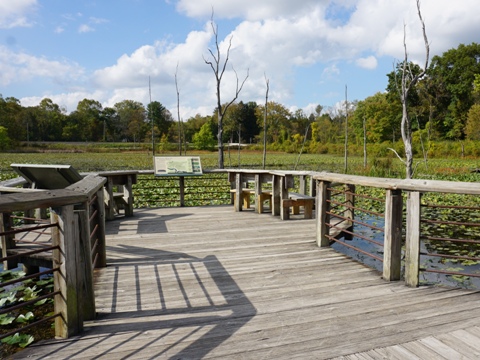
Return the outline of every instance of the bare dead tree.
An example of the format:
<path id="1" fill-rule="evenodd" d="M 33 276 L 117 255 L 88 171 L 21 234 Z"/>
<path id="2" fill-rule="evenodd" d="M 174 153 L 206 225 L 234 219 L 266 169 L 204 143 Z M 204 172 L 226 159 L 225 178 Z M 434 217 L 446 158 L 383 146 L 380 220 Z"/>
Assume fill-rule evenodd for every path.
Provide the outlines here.
<path id="1" fill-rule="evenodd" d="M 310 128 L 311 124 L 308 124 L 307 128 L 306 129 L 302 144 L 302 146 L 298 155 L 294 166 L 294 170 L 296 170 L 299 163 L 300 158 L 303 152 L 306 142 L 308 134 L 308 132 Z"/>
<path id="2" fill-rule="evenodd" d="M 269 80 L 266 76 L 266 74 L 265 73 L 266 90 L 265 103 L 264 112 L 263 133 L 263 169 L 267 168 L 266 167 L 266 156 L 267 150 L 266 152 L 267 146 L 267 112 L 268 102 L 269 84 Z"/>
<path id="3" fill-rule="evenodd" d="M 182 125 L 180 115 L 180 95 L 178 85 L 177 75 L 178 71 L 178 62 L 177 65 L 175 75 L 175 80 L 177 99 L 177 109 L 178 129 L 179 149 L 179 154 L 181 157 L 182 153 L 182 145 L 183 141 L 182 133 L 183 133 L 182 129 Z"/>
<path id="4" fill-rule="evenodd" d="M 404 27 L 404 60 L 402 68 L 401 89 L 400 98 L 402 105 L 402 110 L 401 133 L 405 151 L 405 159 L 402 158 L 396 153 L 399 158 L 406 165 L 406 178 L 409 179 L 413 177 L 413 161 L 412 138 L 412 124 L 408 110 L 408 96 L 410 91 L 425 74 L 428 66 L 429 58 L 429 45 L 426 32 L 424 20 L 423 20 L 420 7 L 420 0 L 416 0 L 418 15 L 422 28 L 425 50 L 426 53 L 424 66 L 418 74 L 414 75 L 409 63 L 408 62 L 408 55 L 406 41 L 406 35 L 405 24 Z"/>
<path id="5" fill-rule="evenodd" d="M 224 156 L 223 133 L 223 118 L 227 110 L 237 99 L 249 75 L 248 69 L 247 74 L 241 83 L 240 83 L 237 72 L 232 68 L 236 77 L 236 90 L 233 99 L 229 102 L 222 106 L 221 97 L 221 84 L 229 58 L 232 41 L 232 37 L 230 37 L 228 47 L 225 56 L 225 60 L 222 59 L 218 38 L 218 27 L 213 20 L 213 10 L 210 24 L 215 38 L 215 50 L 208 49 L 212 60 L 208 60 L 204 57 L 204 62 L 210 66 L 215 76 L 216 82 L 217 111 L 218 121 L 218 132 L 217 136 L 218 142 L 218 168 L 223 169 L 224 167 Z"/>
<path id="6" fill-rule="evenodd" d="M 348 167 L 348 108 L 347 85 L 345 85 L 345 135 L 344 154 L 344 172 L 347 173 Z"/>
<path id="7" fill-rule="evenodd" d="M 364 169 L 366 169 L 367 165 L 367 145 L 366 126 L 366 118 L 364 115 L 363 120 L 363 144 L 364 162 Z"/>

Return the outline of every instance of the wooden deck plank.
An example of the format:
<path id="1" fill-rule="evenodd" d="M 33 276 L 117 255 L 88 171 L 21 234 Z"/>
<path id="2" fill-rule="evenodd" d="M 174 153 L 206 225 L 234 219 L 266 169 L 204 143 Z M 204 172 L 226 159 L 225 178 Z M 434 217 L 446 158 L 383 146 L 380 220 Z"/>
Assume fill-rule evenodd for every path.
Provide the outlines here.
<path id="1" fill-rule="evenodd" d="M 108 267 L 96 271 L 96 305 L 99 315 L 96 320 L 85 323 L 85 333 L 71 339 L 36 344 L 23 352 L 19 358 L 40 359 L 123 359 L 304 359 L 308 358 L 323 359 L 409 359 L 433 353 L 432 347 L 441 341 L 443 353 L 465 355 L 466 351 L 457 350 L 462 340 L 469 349 L 475 349 L 480 323 L 480 294 L 470 291 L 441 288 L 407 288 L 400 282 L 386 283 L 379 273 L 327 248 L 318 248 L 315 243 L 315 221 L 292 217 L 291 221 L 282 221 L 268 214 L 257 214 L 252 211 L 234 212 L 232 207 L 215 207 L 148 209 L 136 211 L 133 218 L 116 219 L 107 223 Z"/>

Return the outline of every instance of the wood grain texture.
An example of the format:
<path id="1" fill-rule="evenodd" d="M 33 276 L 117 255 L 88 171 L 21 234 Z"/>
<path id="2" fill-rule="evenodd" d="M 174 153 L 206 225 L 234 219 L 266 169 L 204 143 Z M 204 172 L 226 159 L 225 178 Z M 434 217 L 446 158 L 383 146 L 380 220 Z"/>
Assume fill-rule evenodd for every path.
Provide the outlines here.
<path id="1" fill-rule="evenodd" d="M 107 223 L 107 267 L 95 270 L 96 280 L 95 284 L 97 319 L 85 323 L 83 334 L 64 341 L 51 341 L 35 345 L 18 354 L 16 358 L 43 359 L 358 359 L 421 359 L 459 354 L 466 359 L 478 359 L 480 339 L 480 293 L 435 287 L 409 288 L 402 282 L 385 282 L 379 273 L 351 260 L 329 248 L 319 248 L 316 244 L 315 221 L 292 215 L 289 222 L 267 214 L 257 214 L 253 209 L 235 212 L 232 206 L 213 207 L 146 209 L 136 210 L 133 218 L 117 219 Z"/>

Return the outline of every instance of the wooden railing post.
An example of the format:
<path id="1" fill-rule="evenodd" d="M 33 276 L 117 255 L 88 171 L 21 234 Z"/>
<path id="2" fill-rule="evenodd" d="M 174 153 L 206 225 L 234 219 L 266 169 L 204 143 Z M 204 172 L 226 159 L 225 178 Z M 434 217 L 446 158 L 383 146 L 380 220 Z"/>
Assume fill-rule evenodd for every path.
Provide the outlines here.
<path id="1" fill-rule="evenodd" d="M 302 194 L 307 195 L 307 179 L 306 175 L 305 175 L 301 174 L 303 175 L 299 175 L 299 193 Z"/>
<path id="2" fill-rule="evenodd" d="M 237 173 L 235 177 L 235 195 L 234 199 L 235 199 L 234 203 L 235 211 L 240 212 L 238 211 L 242 211 L 242 200 L 243 202 L 242 195 L 242 174 L 238 173 Z"/>
<path id="3" fill-rule="evenodd" d="M 329 229 L 328 225 L 330 220 L 330 216 L 327 213 L 330 207 L 330 183 L 325 181 L 317 181 L 316 192 L 316 239 L 318 247 L 326 247 L 330 246 L 330 242 L 327 236 L 329 233 Z"/>
<path id="4" fill-rule="evenodd" d="M 263 209 L 263 204 L 260 203 L 264 200 L 261 198 L 262 190 L 262 178 L 260 174 L 255 174 L 255 211 L 256 213 L 260 213 L 260 209 Z"/>
<path id="5" fill-rule="evenodd" d="M 393 281 L 400 280 L 401 274 L 401 258 L 402 236 L 403 197 L 402 199 L 402 190 L 386 190 L 385 213 L 384 240 L 384 251 L 383 274 L 383 278 L 388 281 Z"/>
<path id="6" fill-rule="evenodd" d="M 93 320 L 96 314 L 95 305 L 95 297 L 93 283 L 93 272 L 91 248 L 90 236 L 91 232 L 90 223 L 90 214 L 88 200 L 79 209 L 75 210 L 75 214 L 78 218 L 79 234 L 78 243 L 79 241 L 79 252 L 76 259 L 77 273 L 77 281 L 80 291 L 81 298 L 79 298 L 78 302 L 82 312 L 81 320 Z M 67 259 L 67 261 L 72 261 L 72 259 Z M 71 241 L 71 239 L 67 239 L 67 241 Z"/>
<path id="7" fill-rule="evenodd" d="M 2 257 L 8 257 L 8 249 L 16 247 L 13 235 L 2 235 L 1 238 Z M 10 212 L 5 212 L 0 214 L 0 232 L 5 232 L 13 229 L 13 224 Z M 14 260 L 5 260 L 3 263 L 4 270 L 15 269 L 19 264 Z"/>
<path id="8" fill-rule="evenodd" d="M 405 282 L 407 286 L 417 287 L 419 283 L 419 273 L 420 251 L 420 236 L 421 202 L 421 193 L 413 191 L 408 193 L 407 202 L 406 236 L 405 273 Z"/>
<path id="9" fill-rule="evenodd" d="M 94 221 L 98 228 L 96 233 L 97 237 L 97 245 L 95 253 L 96 253 L 96 260 L 94 264 L 94 268 L 101 268 L 106 267 L 106 249 L 105 222 L 106 218 L 105 214 L 104 197 L 104 192 L 103 187 L 96 192 L 96 196 L 97 200 L 95 205 L 97 209 L 97 215 Z"/>
<path id="10" fill-rule="evenodd" d="M 180 176 L 179 179 L 179 193 L 180 207 L 184 207 L 185 206 L 185 202 L 184 198 L 185 194 L 185 178 L 184 176 Z"/>
<path id="11" fill-rule="evenodd" d="M 81 300 L 81 288 L 78 283 L 77 276 L 77 263 L 76 259 L 80 257 L 79 230 L 79 225 L 78 216 L 74 216 L 74 205 L 68 205 L 51 209 L 51 222 L 59 225 L 52 228 L 52 244 L 60 248 L 53 251 L 53 266 L 60 269 L 54 273 L 54 290 L 61 292 L 54 298 L 55 313 L 62 315 L 55 318 L 55 337 L 67 338 L 80 332 L 83 328 L 83 322 L 80 304 Z"/>
<path id="12" fill-rule="evenodd" d="M 124 211 L 126 217 L 132 217 L 134 216 L 133 211 L 134 202 L 133 193 L 133 180 L 132 175 L 126 175 L 126 183 L 123 187 L 124 195 L 124 199 L 127 204 Z"/>
<path id="13" fill-rule="evenodd" d="M 353 222 L 354 218 L 355 195 L 355 190 L 356 188 L 354 184 L 345 184 L 345 203 L 346 207 L 345 209 L 344 216 L 348 219 L 347 223 L 349 232 L 353 232 L 353 228 L 354 224 Z M 346 232 L 344 232 L 344 238 L 347 240 L 353 240 L 353 235 Z"/>
<path id="14" fill-rule="evenodd" d="M 278 179 L 277 188 L 279 192 L 280 200 L 280 218 L 283 220 L 288 220 L 290 217 L 290 208 L 284 205 L 283 201 L 288 199 L 288 187 L 287 182 L 289 179 L 285 176 L 276 176 Z"/>
<path id="15" fill-rule="evenodd" d="M 279 216 L 281 211 L 281 197 L 280 193 L 281 191 L 281 187 L 280 180 L 281 176 L 272 175 L 272 215 L 277 216 Z"/>

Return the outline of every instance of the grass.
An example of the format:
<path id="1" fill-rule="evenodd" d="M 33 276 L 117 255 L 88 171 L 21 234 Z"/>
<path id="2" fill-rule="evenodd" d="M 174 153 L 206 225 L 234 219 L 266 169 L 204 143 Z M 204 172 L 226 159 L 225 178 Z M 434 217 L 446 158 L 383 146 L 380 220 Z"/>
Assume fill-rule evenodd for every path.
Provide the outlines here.
<path id="1" fill-rule="evenodd" d="M 84 172 L 112 170 L 153 170 L 153 153 L 147 150 L 125 151 L 118 149 L 112 152 L 106 151 L 95 152 L 91 149 L 85 150 L 69 150 L 53 148 L 46 148 L 43 152 L 21 153 L 0 153 L 0 181 L 18 176 L 11 168 L 9 164 L 16 163 L 45 164 L 66 164 L 71 165 L 79 171 Z M 477 182 L 480 178 L 480 174 L 471 171 L 479 167 L 479 159 L 461 158 L 463 159 L 433 159 L 428 161 L 428 165 L 418 159 L 416 163 L 416 178 Z M 267 156 L 266 169 L 289 169 L 323 171 L 343 173 L 345 165 L 343 156 L 306 154 L 301 155 L 271 152 Z M 350 157 L 348 161 L 348 173 L 352 174 L 381 177 L 403 178 L 405 173 L 403 165 L 398 159 L 391 157 L 369 159 L 368 164 L 364 167 L 362 157 Z M 257 168 L 262 167 L 262 153 L 257 151 L 242 150 L 239 157 L 238 151 L 225 152 L 225 167 Z M 203 169 L 216 169 L 218 156 L 217 152 L 189 152 L 188 156 L 200 156 Z M 46 328 L 35 331 L 35 339 L 52 337 L 51 333 Z M 2 344 L 4 348 L 11 352 L 16 350 L 19 346 Z M 156 154 L 158 156 L 174 156 L 176 152 Z M 2 358 L 7 353 L 1 353 Z"/>
<path id="2" fill-rule="evenodd" d="M 9 166 L 13 163 L 50 164 L 68 164 L 82 172 L 109 170 L 122 170 L 135 169 L 142 170 L 153 169 L 153 159 L 151 151 L 143 150 L 144 151 L 90 152 L 46 152 L 24 153 L 0 153 L 0 180 L 17 176 Z M 416 178 L 464 181 L 476 181 L 480 180 L 480 174 L 473 173 L 472 169 L 479 168 L 480 160 L 476 159 L 462 158 L 464 159 L 429 159 L 427 167 L 421 159 L 416 160 Z M 270 169 L 292 169 L 303 170 L 323 171 L 344 173 L 344 156 L 309 154 L 302 154 L 299 159 L 298 154 L 278 153 L 268 153 L 266 167 Z M 367 166 L 364 169 L 362 157 L 349 157 L 348 162 L 347 173 L 354 174 L 381 177 L 401 178 L 405 177 L 405 171 L 402 163 L 396 158 L 389 157 L 369 159 Z M 225 167 L 257 168 L 262 166 L 262 153 L 258 151 L 241 150 L 240 161 L 237 152 L 233 150 L 229 153 L 225 151 Z M 217 168 L 217 152 L 195 152 L 187 153 L 191 156 L 200 156 L 203 169 L 209 169 Z M 156 154 L 156 156 L 166 156 L 179 155 L 175 152 Z"/>

